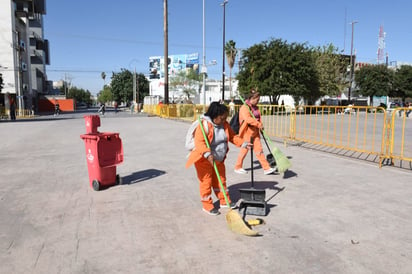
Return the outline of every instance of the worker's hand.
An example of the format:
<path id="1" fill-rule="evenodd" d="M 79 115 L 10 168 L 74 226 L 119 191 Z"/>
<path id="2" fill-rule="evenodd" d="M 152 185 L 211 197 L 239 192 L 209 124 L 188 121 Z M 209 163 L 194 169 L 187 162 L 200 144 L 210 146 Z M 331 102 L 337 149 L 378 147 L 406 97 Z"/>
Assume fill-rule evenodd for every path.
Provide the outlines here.
<path id="1" fill-rule="evenodd" d="M 212 154 L 210 154 L 207 158 L 207 159 L 211 164 L 213 167 L 214 158 Z"/>
<path id="2" fill-rule="evenodd" d="M 259 122 L 258 127 L 261 131 L 262 130 L 264 129 L 263 125 L 264 124 L 260 123 Z"/>

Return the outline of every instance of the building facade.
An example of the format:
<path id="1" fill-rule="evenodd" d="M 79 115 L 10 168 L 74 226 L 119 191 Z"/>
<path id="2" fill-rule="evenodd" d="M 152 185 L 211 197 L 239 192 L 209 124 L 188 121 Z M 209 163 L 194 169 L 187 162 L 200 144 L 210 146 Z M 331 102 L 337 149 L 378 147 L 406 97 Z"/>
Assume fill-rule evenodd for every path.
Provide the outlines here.
<path id="1" fill-rule="evenodd" d="M 47 93 L 48 85 L 46 71 L 46 65 L 50 64 L 48 40 L 44 39 L 43 21 L 43 17 L 46 13 L 45 0 L 2 0 L 0 3 L 0 70 L 3 80 L 3 88 L 0 95 L 0 103 L 8 109 L 11 99 L 16 102 L 18 111 L 29 109 L 37 105 L 36 102 L 41 94 Z"/>

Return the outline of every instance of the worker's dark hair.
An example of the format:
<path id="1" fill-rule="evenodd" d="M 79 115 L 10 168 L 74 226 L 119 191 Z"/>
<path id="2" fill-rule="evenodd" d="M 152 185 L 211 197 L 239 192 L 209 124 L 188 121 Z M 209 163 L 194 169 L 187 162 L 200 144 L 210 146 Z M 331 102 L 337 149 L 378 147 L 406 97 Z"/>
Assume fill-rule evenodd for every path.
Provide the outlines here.
<path id="1" fill-rule="evenodd" d="M 210 104 L 208 109 L 204 116 L 207 116 L 211 118 L 212 120 L 218 116 L 222 115 L 229 112 L 227 107 L 225 107 L 227 106 L 216 101 Z"/>
<path id="2" fill-rule="evenodd" d="M 260 96 L 260 93 L 256 91 L 256 90 L 252 88 L 249 93 L 248 95 L 248 99 L 250 99 L 255 98 Z"/>

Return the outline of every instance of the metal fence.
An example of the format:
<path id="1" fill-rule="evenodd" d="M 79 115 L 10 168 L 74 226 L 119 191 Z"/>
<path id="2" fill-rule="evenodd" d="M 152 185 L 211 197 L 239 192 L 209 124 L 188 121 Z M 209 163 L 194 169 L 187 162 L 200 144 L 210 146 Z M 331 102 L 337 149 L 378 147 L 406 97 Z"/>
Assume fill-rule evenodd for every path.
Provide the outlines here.
<path id="1" fill-rule="evenodd" d="M 23 109 L 21 110 L 16 110 L 16 118 L 24 118 L 33 117 L 34 115 L 32 111 L 32 110 L 27 109 Z M 4 119 L 2 120 L 9 119 L 10 117 L 10 111 L 3 106 L 0 106 L 0 119 Z"/>
<path id="2" fill-rule="evenodd" d="M 267 105 L 259 105 L 260 110 L 267 135 L 274 139 L 288 144 L 299 145 L 365 160 L 377 162 L 381 168 L 382 164 L 395 165 L 405 168 L 412 169 L 412 116 L 411 109 L 405 108 L 398 108 L 393 111 L 388 111 L 380 107 L 356 106 L 301 106 L 293 108 L 287 106 Z M 205 112 L 207 108 L 202 105 L 189 105 L 180 104 L 176 105 L 144 105 L 144 111 L 151 114 L 167 118 L 179 119 L 194 121 L 198 116 Z M 234 111 L 238 111 L 240 106 L 236 105 Z"/>

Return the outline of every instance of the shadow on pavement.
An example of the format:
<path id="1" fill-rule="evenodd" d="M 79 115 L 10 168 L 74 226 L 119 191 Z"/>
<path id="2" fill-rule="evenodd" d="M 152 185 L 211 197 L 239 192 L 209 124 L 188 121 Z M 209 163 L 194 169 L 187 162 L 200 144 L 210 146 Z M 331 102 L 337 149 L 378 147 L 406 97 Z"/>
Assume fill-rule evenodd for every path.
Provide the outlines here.
<path id="1" fill-rule="evenodd" d="M 133 184 L 138 183 L 166 174 L 166 172 L 161 170 L 153 169 L 146 169 L 148 170 L 144 170 L 132 173 L 133 174 L 122 177 L 122 183 L 123 185 L 128 184 Z"/>

